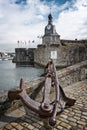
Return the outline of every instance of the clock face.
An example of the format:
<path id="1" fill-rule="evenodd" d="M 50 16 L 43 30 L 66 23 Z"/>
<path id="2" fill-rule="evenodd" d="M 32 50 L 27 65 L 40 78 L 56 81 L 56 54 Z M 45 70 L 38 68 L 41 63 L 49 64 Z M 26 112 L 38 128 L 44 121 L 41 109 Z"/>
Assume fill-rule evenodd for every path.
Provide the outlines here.
<path id="1" fill-rule="evenodd" d="M 47 28 L 48 30 L 51 29 L 51 25 L 47 25 Z"/>

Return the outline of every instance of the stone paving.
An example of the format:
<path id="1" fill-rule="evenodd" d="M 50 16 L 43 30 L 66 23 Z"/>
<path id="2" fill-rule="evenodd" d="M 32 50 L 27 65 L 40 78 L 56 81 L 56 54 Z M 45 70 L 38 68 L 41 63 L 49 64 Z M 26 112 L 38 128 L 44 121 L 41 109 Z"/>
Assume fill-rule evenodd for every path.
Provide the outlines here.
<path id="1" fill-rule="evenodd" d="M 75 105 L 71 107 L 66 109 L 61 113 L 58 115 L 57 116 L 57 122 L 53 129 L 50 125 L 49 127 L 48 120 L 50 119 L 46 118 L 46 119 L 41 118 L 35 113 L 31 111 L 30 111 L 29 115 L 26 115 L 23 107 L 20 108 L 6 115 L 9 118 L 14 117 L 14 121 L 13 119 L 10 123 L 8 123 L 2 128 L 0 130 L 87 130 L 87 80 L 83 80 L 85 81 L 78 82 L 70 86 L 64 88 L 64 90 L 67 96 L 76 99 L 76 101 Z M 5 120 L 4 118 L 3 123 Z M 18 116 L 19 115 L 21 116 Z"/>

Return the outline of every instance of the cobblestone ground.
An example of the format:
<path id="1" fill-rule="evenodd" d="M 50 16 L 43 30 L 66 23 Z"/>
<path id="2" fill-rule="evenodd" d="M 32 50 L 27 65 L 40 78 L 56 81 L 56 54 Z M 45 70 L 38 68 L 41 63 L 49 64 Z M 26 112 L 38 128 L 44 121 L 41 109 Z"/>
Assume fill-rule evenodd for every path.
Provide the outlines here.
<path id="1" fill-rule="evenodd" d="M 57 122 L 56 124 L 53 129 L 48 123 L 48 119 L 43 119 L 38 116 L 38 115 L 31 111 L 29 115 L 26 115 L 26 114 L 19 118 L 15 121 L 13 121 L 7 124 L 4 128 L 0 129 L 1 130 L 87 130 L 87 81 L 85 80 L 86 81 L 79 82 L 75 84 L 74 84 L 71 86 L 69 86 L 65 88 L 64 89 L 65 92 L 68 97 L 75 98 L 76 100 L 76 101 L 75 105 L 71 107 L 66 109 L 59 115 L 57 115 Z"/>

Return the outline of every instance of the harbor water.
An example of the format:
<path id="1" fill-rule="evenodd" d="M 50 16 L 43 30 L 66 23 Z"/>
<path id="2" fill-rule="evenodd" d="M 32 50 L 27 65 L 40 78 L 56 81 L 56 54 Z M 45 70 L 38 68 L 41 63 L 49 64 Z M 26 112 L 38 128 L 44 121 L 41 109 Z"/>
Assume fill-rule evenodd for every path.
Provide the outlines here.
<path id="1" fill-rule="evenodd" d="M 7 60 L 5 61 L 0 61 L 0 91 L 10 90 L 10 89 L 14 88 L 19 85 L 19 82 L 22 77 L 26 83 L 27 82 L 34 80 L 34 79 L 39 77 L 43 72 L 43 69 L 41 68 L 37 68 L 29 66 L 25 67 L 26 66 L 22 67 L 24 66 L 20 67 L 22 66 L 16 66 L 14 62 L 13 64 L 11 60 Z"/>

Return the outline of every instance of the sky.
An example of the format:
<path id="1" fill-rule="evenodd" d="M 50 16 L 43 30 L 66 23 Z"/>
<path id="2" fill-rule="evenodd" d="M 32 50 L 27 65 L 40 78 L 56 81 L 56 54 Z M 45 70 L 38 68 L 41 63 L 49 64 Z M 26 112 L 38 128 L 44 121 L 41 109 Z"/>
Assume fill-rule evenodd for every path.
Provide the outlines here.
<path id="1" fill-rule="evenodd" d="M 42 38 L 41 38 L 44 34 L 44 29 L 48 22 L 48 16 L 50 12 L 51 12 L 53 19 L 53 24 L 54 26 L 55 24 L 57 33 L 60 35 L 60 39 L 66 39 L 73 40 L 77 38 L 78 39 L 87 39 L 87 0 L 0 0 L 0 51 L 14 51 L 16 47 L 36 47 L 37 45 L 42 43 Z"/>

